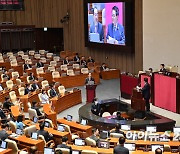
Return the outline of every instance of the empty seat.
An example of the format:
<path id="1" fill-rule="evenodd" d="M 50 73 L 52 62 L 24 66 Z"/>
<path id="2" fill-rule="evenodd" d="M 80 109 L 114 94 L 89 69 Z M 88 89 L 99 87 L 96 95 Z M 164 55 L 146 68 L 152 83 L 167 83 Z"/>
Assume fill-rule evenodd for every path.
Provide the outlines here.
<path id="1" fill-rule="evenodd" d="M 58 56 L 54 56 L 53 59 L 53 61 L 57 61 L 56 62 L 60 61 L 60 57 Z"/>
<path id="2" fill-rule="evenodd" d="M 49 86 L 49 84 L 47 80 L 45 80 L 41 82 L 42 88 L 43 89 L 45 89 L 46 86 Z"/>
<path id="3" fill-rule="evenodd" d="M 12 72 L 11 75 L 12 73 L 12 78 L 19 78 L 19 72 L 15 71 L 17 72 Z"/>
<path id="4" fill-rule="evenodd" d="M 18 53 L 18 56 L 23 56 L 24 55 L 24 51 L 18 51 L 17 55 Z"/>
<path id="5" fill-rule="evenodd" d="M 47 53 L 46 56 L 47 58 L 51 59 L 53 55 L 53 53 Z"/>
<path id="6" fill-rule="evenodd" d="M 34 50 L 30 50 L 29 53 L 29 55 L 34 56 L 35 52 Z"/>
<path id="7" fill-rule="evenodd" d="M 12 80 L 8 80 L 7 82 L 6 80 L 6 84 L 7 88 L 12 89 L 13 87 L 13 81 Z"/>
<path id="8" fill-rule="evenodd" d="M 46 63 L 46 59 L 47 58 L 44 57 L 40 58 L 40 59 L 42 63 Z"/>
<path id="9" fill-rule="evenodd" d="M 41 57 L 41 55 L 39 54 L 34 54 L 34 58 L 36 59 L 40 59 Z"/>
<path id="10" fill-rule="evenodd" d="M 67 71 L 68 68 L 67 65 L 61 65 L 61 70 L 66 71 Z"/>
<path id="11" fill-rule="evenodd" d="M 108 112 L 104 112 L 102 115 L 102 117 L 107 117 L 112 115 Z"/>
<path id="12" fill-rule="evenodd" d="M 10 56 L 9 59 L 11 61 L 16 60 L 16 57 L 14 56 Z"/>
<path id="13" fill-rule="evenodd" d="M 57 66 L 57 61 L 50 61 L 50 66 L 54 67 Z"/>
<path id="14" fill-rule="evenodd" d="M 20 96 L 23 96 L 25 92 L 25 88 L 24 87 L 20 87 L 18 90 Z"/>
<path id="15" fill-rule="evenodd" d="M 44 69 L 42 67 L 40 68 L 36 68 L 36 71 L 37 75 L 40 74 L 44 73 Z"/>
<path id="16" fill-rule="evenodd" d="M 45 50 L 39 50 L 39 54 L 43 55 L 44 53 L 45 55 Z"/>
<path id="17" fill-rule="evenodd" d="M 7 52 L 7 57 L 13 56 L 13 52 Z"/>
<path id="18" fill-rule="evenodd" d="M 16 102 L 17 98 L 15 91 L 11 91 L 10 93 L 9 91 L 9 95 L 12 102 Z"/>
<path id="19" fill-rule="evenodd" d="M 24 55 L 23 54 L 22 59 L 26 61 L 28 58 L 29 60 L 29 56 L 28 55 Z"/>
<path id="20" fill-rule="evenodd" d="M 81 73 L 84 74 L 88 74 L 89 72 L 88 68 L 81 68 Z"/>
<path id="21" fill-rule="evenodd" d="M 52 74 L 52 78 L 60 78 L 60 73 L 57 71 L 53 71 Z"/>
<path id="22" fill-rule="evenodd" d="M 73 64 L 73 69 L 79 69 L 80 68 L 79 64 Z"/>
<path id="23" fill-rule="evenodd" d="M 67 75 L 70 76 L 74 76 L 75 75 L 73 70 L 67 70 Z"/>
<path id="24" fill-rule="evenodd" d="M 65 87 L 64 86 L 60 86 L 59 85 L 58 90 L 61 95 L 64 95 L 65 91 Z"/>
<path id="25" fill-rule="evenodd" d="M 11 66 L 18 66 L 18 64 L 16 60 L 14 60 L 10 62 Z"/>
<path id="26" fill-rule="evenodd" d="M 48 70 L 51 72 L 54 72 L 55 71 L 55 67 L 54 66 L 50 66 L 49 68 L 48 66 Z"/>

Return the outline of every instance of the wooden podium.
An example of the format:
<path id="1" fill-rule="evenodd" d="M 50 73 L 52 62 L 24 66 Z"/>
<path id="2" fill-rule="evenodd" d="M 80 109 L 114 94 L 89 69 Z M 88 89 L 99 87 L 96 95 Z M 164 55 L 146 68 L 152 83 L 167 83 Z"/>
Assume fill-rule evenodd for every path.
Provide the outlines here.
<path id="1" fill-rule="evenodd" d="M 141 92 L 139 90 L 138 92 L 136 88 L 135 88 L 134 87 L 133 92 L 131 99 L 131 108 L 135 110 L 145 111 L 145 100 L 144 100 Z"/>
<path id="2" fill-rule="evenodd" d="M 86 101 L 87 103 L 91 103 L 96 96 L 96 91 L 95 93 L 96 87 L 98 85 L 93 84 L 95 85 L 86 85 Z"/>

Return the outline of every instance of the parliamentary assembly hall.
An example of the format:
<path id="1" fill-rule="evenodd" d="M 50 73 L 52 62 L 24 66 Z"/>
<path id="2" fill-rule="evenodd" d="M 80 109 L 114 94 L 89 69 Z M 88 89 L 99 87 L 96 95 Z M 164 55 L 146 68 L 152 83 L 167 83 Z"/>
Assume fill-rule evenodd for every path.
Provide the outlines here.
<path id="1" fill-rule="evenodd" d="M 180 0 L 175 0 L 0 0 L 0 154 L 172 154 L 180 154 L 180 70 L 177 66 L 180 66 Z"/>

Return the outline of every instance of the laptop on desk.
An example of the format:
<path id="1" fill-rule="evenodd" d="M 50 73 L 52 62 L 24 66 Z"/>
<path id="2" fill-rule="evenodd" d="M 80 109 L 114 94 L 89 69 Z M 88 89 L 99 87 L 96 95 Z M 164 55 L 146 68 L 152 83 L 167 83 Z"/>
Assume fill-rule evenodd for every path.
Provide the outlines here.
<path id="1" fill-rule="evenodd" d="M 7 144 L 9 144 L 5 141 L 1 141 L 1 145 L 0 148 L 5 149 L 7 149 Z"/>

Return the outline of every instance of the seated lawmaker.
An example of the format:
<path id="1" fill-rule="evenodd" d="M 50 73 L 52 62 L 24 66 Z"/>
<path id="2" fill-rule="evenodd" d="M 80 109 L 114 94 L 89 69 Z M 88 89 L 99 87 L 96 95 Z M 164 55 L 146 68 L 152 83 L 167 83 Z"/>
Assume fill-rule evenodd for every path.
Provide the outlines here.
<path id="1" fill-rule="evenodd" d="M 124 148 L 125 138 L 124 137 L 120 137 L 119 140 L 119 145 L 117 145 L 114 149 L 114 154 L 129 154 L 129 150 L 125 147 Z"/>
<path id="2" fill-rule="evenodd" d="M 38 135 L 40 135 L 44 136 L 45 141 L 47 142 L 53 139 L 53 136 L 52 135 L 47 132 L 49 131 L 44 130 L 45 124 L 44 122 L 40 123 L 39 126 L 40 130 L 37 131 Z"/>
<path id="3" fill-rule="evenodd" d="M 119 129 L 121 129 L 121 126 L 118 122 L 115 127 L 116 128 L 109 132 L 112 133 L 117 133 L 122 134 L 125 138 L 125 133 Z"/>
<path id="4" fill-rule="evenodd" d="M 87 62 L 87 63 L 91 62 L 94 63 L 95 62 L 94 59 L 93 60 L 91 56 L 89 56 Z"/>
<path id="5" fill-rule="evenodd" d="M 103 62 L 101 68 L 100 66 L 100 71 L 106 71 L 108 68 L 106 64 L 104 63 Z"/>
<path id="6" fill-rule="evenodd" d="M 7 117 L 4 111 L 3 110 L 3 106 L 1 102 L 0 103 L 0 119 L 7 119 Z"/>
<path id="7" fill-rule="evenodd" d="M 8 71 L 6 69 L 2 76 L 3 79 L 6 80 L 4 79 L 10 80 L 10 76 L 8 75 Z"/>
<path id="8" fill-rule="evenodd" d="M 31 72 L 28 79 L 31 81 L 33 81 L 37 78 L 35 77 L 33 72 Z"/>
<path id="9" fill-rule="evenodd" d="M 35 91 L 35 90 L 39 89 L 39 85 L 36 83 L 39 81 L 35 80 L 34 83 L 31 84 L 31 91 Z"/>
<path id="10" fill-rule="evenodd" d="M 94 81 L 95 82 L 94 78 L 92 76 L 90 72 L 88 75 L 88 76 L 85 81 L 85 84 L 88 84 L 89 81 Z"/>
<path id="11" fill-rule="evenodd" d="M 31 108 L 36 110 L 38 116 L 42 116 L 42 113 L 40 111 L 40 107 L 39 107 L 37 102 L 36 101 L 32 101 L 32 107 Z"/>
<path id="12" fill-rule="evenodd" d="M 160 64 L 160 72 L 165 73 L 166 72 L 165 65 L 164 64 Z"/>
<path id="13" fill-rule="evenodd" d="M 32 68 L 32 66 L 30 65 L 28 60 L 26 60 L 24 66 L 24 70 Z"/>
<path id="14" fill-rule="evenodd" d="M 116 114 L 116 119 L 119 120 L 127 120 L 121 116 L 121 112 L 119 110 Z"/>
<path id="15" fill-rule="evenodd" d="M 96 142 L 96 145 L 98 145 L 99 139 L 99 130 L 97 128 L 93 128 L 92 131 L 92 135 L 89 137 L 92 139 Z"/>
<path id="16" fill-rule="evenodd" d="M 6 123 L 1 125 L 2 130 L 0 130 L 0 139 L 3 140 L 7 139 L 9 135 L 7 132 L 9 128 L 9 125 Z"/>
<path id="17" fill-rule="evenodd" d="M 44 64 L 40 58 L 39 62 L 36 63 L 37 68 L 44 67 Z"/>
<path id="18" fill-rule="evenodd" d="M 73 60 L 77 63 L 80 64 L 80 58 L 78 53 L 75 54 L 77 55 L 75 55 Z"/>
<path id="19" fill-rule="evenodd" d="M 68 144 L 68 140 L 67 136 L 63 136 L 62 139 L 62 144 L 57 145 L 57 148 L 62 148 L 69 149 L 70 150 L 70 154 L 72 153 L 72 149 L 71 146 L 66 145 Z"/>
<path id="20" fill-rule="evenodd" d="M 25 91 L 24 90 L 24 95 L 26 95 L 30 93 L 32 89 L 31 88 L 29 84 L 26 84 Z"/>
<path id="21" fill-rule="evenodd" d="M 63 62 L 64 66 L 65 64 L 68 65 L 69 63 L 69 57 L 67 55 L 65 59 Z"/>
<path id="22" fill-rule="evenodd" d="M 57 94 L 55 87 L 55 83 L 54 85 L 51 85 L 50 94 L 51 98 L 52 97 L 58 96 L 58 92 Z"/>
<path id="23" fill-rule="evenodd" d="M 17 129 L 23 129 L 24 126 L 23 121 L 23 115 L 19 115 L 17 118 L 16 125 Z"/>
<path id="24" fill-rule="evenodd" d="M 87 63 L 84 56 L 82 56 L 80 61 L 80 65 L 81 65 L 85 68 L 87 68 Z"/>
<path id="25" fill-rule="evenodd" d="M 11 111 L 11 106 L 13 106 L 15 105 L 11 102 L 9 97 L 5 97 L 5 100 L 3 104 L 3 108 L 8 110 Z"/>
<path id="26" fill-rule="evenodd" d="M 97 99 L 98 98 L 94 98 L 94 99 L 91 106 L 91 112 L 96 115 L 100 115 L 100 105 Z"/>

